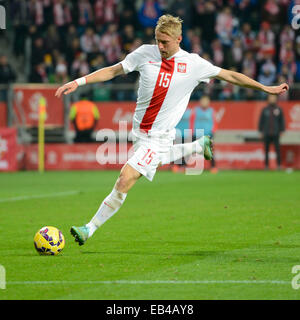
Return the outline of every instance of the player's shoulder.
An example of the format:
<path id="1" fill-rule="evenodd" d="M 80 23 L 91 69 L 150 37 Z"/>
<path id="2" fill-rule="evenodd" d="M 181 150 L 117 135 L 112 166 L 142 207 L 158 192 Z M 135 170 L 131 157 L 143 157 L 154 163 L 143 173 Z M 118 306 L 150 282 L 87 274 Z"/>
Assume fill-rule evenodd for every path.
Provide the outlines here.
<path id="1" fill-rule="evenodd" d="M 196 62 L 199 63 L 210 63 L 209 61 L 201 57 L 199 54 L 195 53 L 190 53 L 189 56 L 190 54 L 190 59 L 191 59 Z"/>
<path id="2" fill-rule="evenodd" d="M 135 50 L 134 52 L 142 54 L 152 54 L 152 53 L 157 51 L 157 46 L 155 45 L 148 44 L 144 44 L 142 45 L 136 49 Z"/>
<path id="3" fill-rule="evenodd" d="M 203 59 L 201 56 L 196 53 L 191 53 L 186 51 L 182 49 L 180 51 L 180 57 L 186 60 L 197 64 L 198 63 L 204 63 L 208 60 Z"/>

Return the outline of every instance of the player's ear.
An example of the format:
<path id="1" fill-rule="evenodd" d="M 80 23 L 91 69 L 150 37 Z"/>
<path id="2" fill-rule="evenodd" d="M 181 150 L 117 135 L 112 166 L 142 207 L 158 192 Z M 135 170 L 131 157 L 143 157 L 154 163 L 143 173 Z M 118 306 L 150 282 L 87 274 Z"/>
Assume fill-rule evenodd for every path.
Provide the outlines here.
<path id="1" fill-rule="evenodd" d="M 182 35 L 180 35 L 177 39 L 179 45 L 181 43 L 182 39 Z"/>

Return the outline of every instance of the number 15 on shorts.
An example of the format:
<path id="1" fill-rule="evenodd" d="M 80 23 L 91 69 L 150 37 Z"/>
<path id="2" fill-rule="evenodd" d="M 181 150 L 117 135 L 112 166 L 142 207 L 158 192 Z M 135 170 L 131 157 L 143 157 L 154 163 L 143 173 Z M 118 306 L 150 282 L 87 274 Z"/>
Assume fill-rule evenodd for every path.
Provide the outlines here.
<path id="1" fill-rule="evenodd" d="M 150 150 L 152 149 L 147 149 L 146 152 L 142 158 L 141 161 L 138 162 L 138 165 L 143 166 L 148 165 L 152 162 L 153 158 L 153 157 L 156 153 L 157 152 Z"/>

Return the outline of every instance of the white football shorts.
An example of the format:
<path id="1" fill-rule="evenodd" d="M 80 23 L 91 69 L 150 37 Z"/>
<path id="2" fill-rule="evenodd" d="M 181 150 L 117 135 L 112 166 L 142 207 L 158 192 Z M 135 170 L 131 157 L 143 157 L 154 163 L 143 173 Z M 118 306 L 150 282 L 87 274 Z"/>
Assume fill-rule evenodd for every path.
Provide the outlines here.
<path id="1" fill-rule="evenodd" d="M 127 161 L 128 164 L 144 176 L 150 181 L 152 181 L 155 174 L 158 166 L 168 163 L 168 156 L 173 145 L 173 138 L 160 138 L 136 137 L 133 143 L 134 153 L 132 157 Z"/>

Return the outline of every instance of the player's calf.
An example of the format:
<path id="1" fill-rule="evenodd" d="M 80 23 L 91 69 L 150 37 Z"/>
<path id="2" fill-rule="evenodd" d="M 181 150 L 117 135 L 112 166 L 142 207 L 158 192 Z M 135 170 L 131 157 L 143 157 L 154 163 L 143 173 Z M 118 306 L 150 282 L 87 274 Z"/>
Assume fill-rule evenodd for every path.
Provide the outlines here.
<path id="1" fill-rule="evenodd" d="M 104 200 L 101 204 L 98 210 L 94 216 L 89 223 L 83 226 L 79 227 L 73 226 L 70 231 L 74 237 L 76 242 L 82 245 L 92 236 L 94 232 L 117 212 L 120 208 L 126 199 L 127 193 L 141 175 L 135 170 L 126 164 L 122 169 L 119 177 L 112 191 Z"/>

